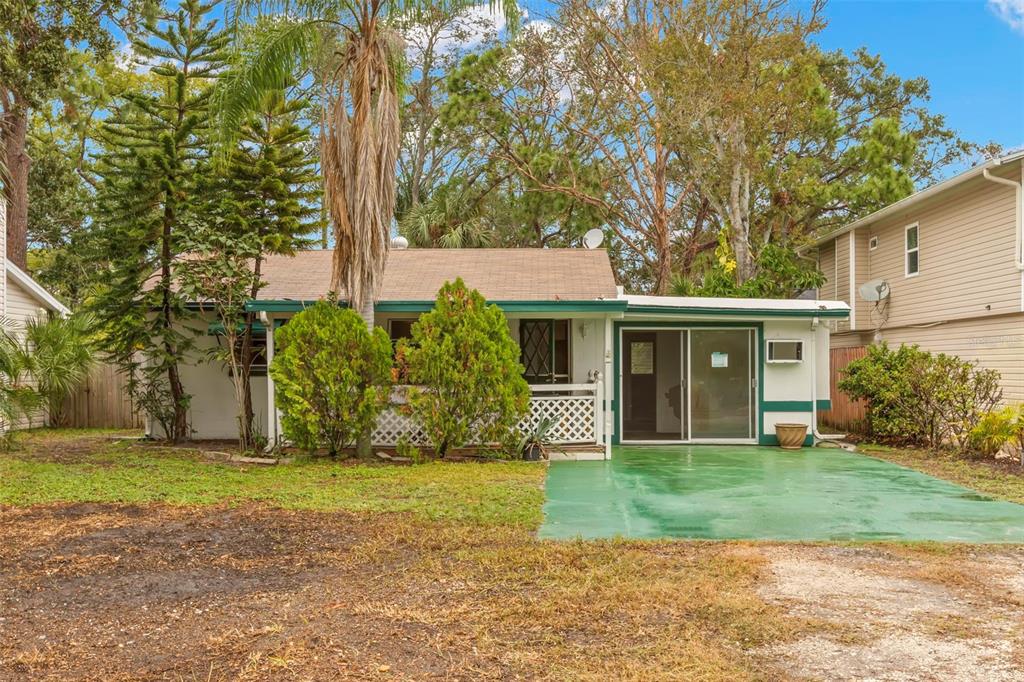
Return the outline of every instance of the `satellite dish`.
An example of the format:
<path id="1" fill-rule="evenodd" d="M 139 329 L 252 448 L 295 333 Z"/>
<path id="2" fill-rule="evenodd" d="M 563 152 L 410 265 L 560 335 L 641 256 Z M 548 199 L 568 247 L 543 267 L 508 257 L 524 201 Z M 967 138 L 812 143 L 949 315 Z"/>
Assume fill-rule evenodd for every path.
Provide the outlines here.
<path id="1" fill-rule="evenodd" d="M 583 240 L 584 244 L 587 249 L 594 249 L 599 247 L 603 241 L 603 231 L 599 228 L 593 228 L 585 233 Z"/>
<path id="2" fill-rule="evenodd" d="M 859 287 L 859 294 L 865 301 L 874 302 L 880 301 L 888 297 L 890 293 L 890 287 L 887 281 L 881 279 L 877 279 L 866 282 Z"/>
<path id="3" fill-rule="evenodd" d="M 391 248 L 400 250 L 408 248 L 409 244 L 408 240 L 404 237 L 399 235 L 391 239 Z"/>

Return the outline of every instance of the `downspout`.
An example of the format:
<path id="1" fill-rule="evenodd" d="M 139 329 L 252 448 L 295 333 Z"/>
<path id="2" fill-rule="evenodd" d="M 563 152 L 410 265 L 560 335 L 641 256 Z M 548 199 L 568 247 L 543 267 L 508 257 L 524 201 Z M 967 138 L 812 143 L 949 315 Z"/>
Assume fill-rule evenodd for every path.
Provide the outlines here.
<path id="1" fill-rule="evenodd" d="M 811 346 L 811 370 L 812 384 L 811 388 L 812 420 L 811 428 L 814 446 L 824 441 L 842 440 L 846 434 L 824 435 L 818 429 L 817 386 L 817 350 L 818 342 L 817 331 L 820 321 L 818 316 L 812 317 L 811 328 L 813 336 Z"/>
<path id="2" fill-rule="evenodd" d="M 1024 249 L 1022 249 L 1022 243 L 1024 243 L 1024 221 L 1022 221 L 1022 186 L 1021 182 L 1016 181 L 992 175 L 988 168 L 984 168 L 982 172 L 983 177 L 990 181 L 1015 188 L 1015 246 L 1014 261 L 1017 269 L 1024 271 Z M 999 166 L 1001 162 L 997 159 L 994 165 Z"/>

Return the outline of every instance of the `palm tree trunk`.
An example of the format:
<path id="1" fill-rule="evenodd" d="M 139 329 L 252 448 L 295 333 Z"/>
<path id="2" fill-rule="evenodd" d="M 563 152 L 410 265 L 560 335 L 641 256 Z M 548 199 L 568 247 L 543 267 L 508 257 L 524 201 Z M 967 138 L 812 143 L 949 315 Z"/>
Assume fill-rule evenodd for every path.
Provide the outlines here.
<path id="1" fill-rule="evenodd" d="M 373 427 L 371 426 L 368 430 L 362 433 L 357 440 L 356 449 L 358 457 L 366 459 L 372 457 L 372 435 Z M 365 322 L 369 331 L 373 331 L 375 324 L 374 304 L 372 298 L 369 298 L 360 308 L 358 312 Z"/>

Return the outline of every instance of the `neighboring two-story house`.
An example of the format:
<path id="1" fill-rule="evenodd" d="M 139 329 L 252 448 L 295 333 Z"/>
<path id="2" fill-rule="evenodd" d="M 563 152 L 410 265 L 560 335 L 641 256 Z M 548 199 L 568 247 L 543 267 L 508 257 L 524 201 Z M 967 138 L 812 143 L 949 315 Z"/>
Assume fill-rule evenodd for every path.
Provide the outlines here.
<path id="1" fill-rule="evenodd" d="M 828 281 L 816 292 L 820 299 L 845 301 L 851 305 L 849 320 L 839 320 L 830 341 L 833 348 L 860 346 L 885 341 L 891 344 L 917 344 L 929 351 L 956 355 L 1001 372 L 1005 401 L 1024 402 L 1024 239 L 1022 185 L 1024 181 L 1024 150 L 983 164 L 919 192 L 820 238 L 811 252 Z M 868 283 L 867 297 L 860 290 Z"/>

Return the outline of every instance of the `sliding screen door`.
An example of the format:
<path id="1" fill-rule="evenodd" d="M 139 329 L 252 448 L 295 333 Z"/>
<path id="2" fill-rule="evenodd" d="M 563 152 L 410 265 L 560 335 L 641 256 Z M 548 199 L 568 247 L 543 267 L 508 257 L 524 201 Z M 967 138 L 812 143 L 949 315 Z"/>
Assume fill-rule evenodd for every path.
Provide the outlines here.
<path id="1" fill-rule="evenodd" d="M 690 395 L 691 435 L 692 439 L 746 439 L 754 437 L 754 419 L 755 403 L 753 394 L 755 337 L 753 330 L 737 329 L 692 329 L 690 333 L 691 390 Z"/>

